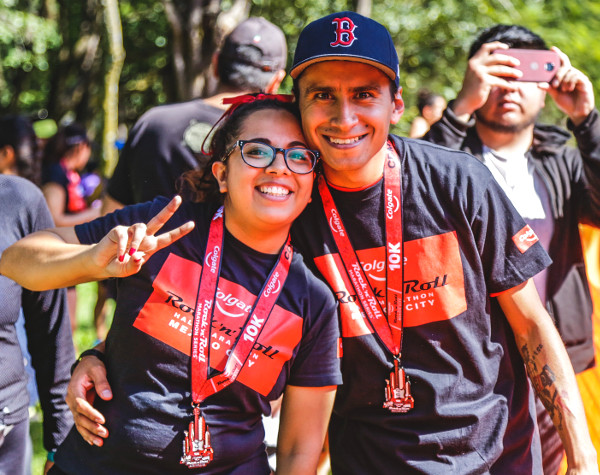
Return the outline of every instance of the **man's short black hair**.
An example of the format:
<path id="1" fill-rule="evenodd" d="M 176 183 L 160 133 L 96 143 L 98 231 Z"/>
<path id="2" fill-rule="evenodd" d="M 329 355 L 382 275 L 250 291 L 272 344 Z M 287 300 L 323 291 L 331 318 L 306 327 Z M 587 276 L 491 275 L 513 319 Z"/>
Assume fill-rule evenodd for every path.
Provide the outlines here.
<path id="1" fill-rule="evenodd" d="M 545 42 L 541 37 L 525 27 L 517 25 L 512 25 L 499 24 L 483 30 L 475 40 L 471 46 L 468 57 L 470 58 L 480 49 L 483 44 L 498 41 L 505 43 L 511 48 L 528 49 L 543 49 L 547 50 L 548 48 Z"/>

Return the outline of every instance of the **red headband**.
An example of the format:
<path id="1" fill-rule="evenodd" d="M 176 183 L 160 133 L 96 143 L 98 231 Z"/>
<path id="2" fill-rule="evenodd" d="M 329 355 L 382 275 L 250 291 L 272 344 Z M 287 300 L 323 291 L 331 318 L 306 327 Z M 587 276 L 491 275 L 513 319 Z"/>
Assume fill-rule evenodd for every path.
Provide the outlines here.
<path id="1" fill-rule="evenodd" d="M 222 101 L 223 104 L 230 104 L 230 106 L 223 114 L 214 125 L 206 136 L 202 144 L 201 151 L 203 155 L 210 155 L 210 150 L 205 150 L 205 144 L 207 139 L 211 136 L 212 132 L 223 119 L 231 115 L 239 106 L 257 101 L 270 100 L 275 100 L 280 102 L 289 103 L 293 102 L 295 96 L 288 94 L 271 94 L 260 93 L 256 94 L 246 94 L 225 98 Z"/>

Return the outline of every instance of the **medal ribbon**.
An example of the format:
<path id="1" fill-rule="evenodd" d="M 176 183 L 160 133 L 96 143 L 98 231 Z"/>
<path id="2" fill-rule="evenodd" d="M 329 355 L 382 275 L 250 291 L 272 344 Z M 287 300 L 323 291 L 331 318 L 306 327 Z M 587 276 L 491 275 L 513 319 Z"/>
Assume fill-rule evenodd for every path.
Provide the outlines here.
<path id="1" fill-rule="evenodd" d="M 212 377 L 208 378 L 210 337 L 212 320 L 222 259 L 224 236 L 224 227 L 223 206 L 214 215 L 209 230 L 209 234 L 199 286 L 192 333 L 192 399 L 194 404 L 198 404 L 211 395 L 223 389 L 235 381 L 260 335 L 277 300 L 278 295 L 286 280 L 292 260 L 293 253 L 289 235 L 272 270 L 256 300 L 227 360 L 224 371 Z"/>
<path id="2" fill-rule="evenodd" d="M 401 167 L 400 160 L 392 144 L 387 142 L 387 155 L 384 173 L 385 224 L 386 242 L 386 290 L 387 316 L 370 285 L 342 222 L 339 212 L 323 175 L 319 176 L 318 185 L 326 216 L 341 257 L 344 269 L 357 295 L 363 317 L 367 318 L 379 339 L 396 358 L 400 358 L 403 329 L 403 245 L 402 232 Z"/>

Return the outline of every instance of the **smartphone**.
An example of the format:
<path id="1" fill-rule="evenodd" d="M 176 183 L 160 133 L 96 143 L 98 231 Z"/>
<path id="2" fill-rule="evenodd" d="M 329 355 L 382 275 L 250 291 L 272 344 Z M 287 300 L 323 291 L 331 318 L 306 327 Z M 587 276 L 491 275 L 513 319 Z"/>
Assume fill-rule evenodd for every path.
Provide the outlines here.
<path id="1" fill-rule="evenodd" d="M 560 65 L 560 59 L 558 55 L 555 51 L 549 50 L 515 49 L 502 50 L 500 49 L 493 52 L 514 57 L 520 61 L 520 65 L 515 68 L 523 72 L 522 76 L 517 81 L 542 82 L 550 82 L 555 75 Z"/>

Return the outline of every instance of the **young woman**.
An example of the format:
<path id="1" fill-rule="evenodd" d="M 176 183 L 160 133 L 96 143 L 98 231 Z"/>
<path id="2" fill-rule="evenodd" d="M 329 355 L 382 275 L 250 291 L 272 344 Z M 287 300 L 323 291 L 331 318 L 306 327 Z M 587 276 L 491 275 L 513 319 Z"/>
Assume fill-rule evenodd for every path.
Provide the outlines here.
<path id="1" fill-rule="evenodd" d="M 90 141 L 84 128 L 77 124 L 71 124 L 59 128 L 56 134 L 51 137 L 44 148 L 42 168 L 42 190 L 55 225 L 60 227 L 71 226 L 87 222 L 100 216 L 100 206 L 89 206 L 85 198 L 80 173 L 87 164 L 91 155 L 91 148 Z M 74 333 L 77 327 L 76 315 L 77 299 L 75 286 L 70 286 L 67 290 L 67 298 L 72 331 Z"/>
<path id="2" fill-rule="evenodd" d="M 55 456 L 57 474 L 208 473 L 269 474 L 261 416 L 270 412 L 270 402 L 284 393 L 278 449 L 278 473 L 315 473 L 337 384 L 341 383 L 336 345 L 338 334 L 334 300 L 327 287 L 310 273 L 289 244 L 289 226 L 309 201 L 317 153 L 306 148 L 295 106 L 278 100 L 257 100 L 253 102 L 238 106 L 224 121 L 213 138 L 212 182 L 196 174 L 185 181 L 204 197 L 220 193 L 224 202 L 193 203 L 162 199 L 130 207 L 76 228 L 56 229 L 24 239 L 1 257 L 0 272 L 32 288 L 69 285 L 91 279 L 120 277 L 114 321 L 107 338 L 105 359 L 113 394 L 112 401 L 96 401 L 96 408 L 106 417 L 105 438 L 101 443 L 82 427 L 83 438 L 74 428 Z"/>
<path id="3" fill-rule="evenodd" d="M 90 208 L 85 199 L 80 173 L 86 167 L 91 155 L 91 145 L 85 129 L 77 124 L 71 124 L 60 128 L 56 134 L 49 140 L 44 149 L 42 176 L 42 189 L 55 223 L 58 226 L 72 226 L 83 223 L 100 216 L 99 208 Z"/>

